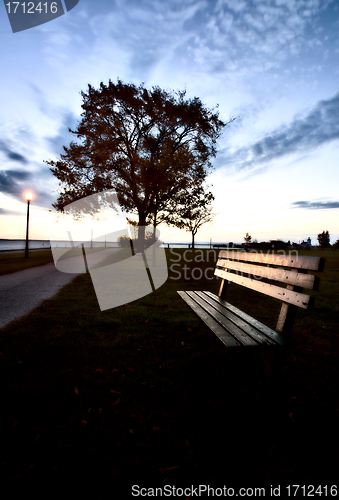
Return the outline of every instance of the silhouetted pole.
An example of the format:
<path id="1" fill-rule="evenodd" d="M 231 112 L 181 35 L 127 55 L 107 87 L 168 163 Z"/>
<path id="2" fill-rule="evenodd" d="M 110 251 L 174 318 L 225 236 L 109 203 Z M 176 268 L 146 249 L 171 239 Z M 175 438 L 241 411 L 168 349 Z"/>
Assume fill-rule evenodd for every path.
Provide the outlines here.
<path id="1" fill-rule="evenodd" d="M 26 233 L 26 239 L 25 254 L 25 258 L 28 258 L 29 256 L 28 242 L 29 232 L 29 212 L 30 202 L 32 199 L 32 195 L 29 191 L 27 194 L 26 192 L 27 208 L 27 214 Z"/>

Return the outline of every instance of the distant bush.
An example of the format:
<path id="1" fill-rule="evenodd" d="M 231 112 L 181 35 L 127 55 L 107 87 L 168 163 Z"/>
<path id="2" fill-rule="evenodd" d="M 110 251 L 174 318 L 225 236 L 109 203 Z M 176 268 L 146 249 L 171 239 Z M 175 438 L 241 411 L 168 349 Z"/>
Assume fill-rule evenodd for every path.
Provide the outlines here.
<path id="1" fill-rule="evenodd" d="M 146 248 L 150 247 L 153 243 L 154 241 L 153 236 L 153 232 L 146 232 L 145 235 L 145 244 Z M 155 235 L 155 241 L 159 240 L 158 239 L 157 235 L 156 237 Z"/>
<path id="2" fill-rule="evenodd" d="M 121 236 L 117 238 L 118 245 L 122 248 L 126 248 L 130 246 L 130 242 L 133 240 L 130 237 L 126 236 Z"/>
<path id="3" fill-rule="evenodd" d="M 137 238 L 132 239 L 129 237 L 124 235 L 117 238 L 118 245 L 122 248 L 126 248 L 130 246 L 131 242 L 132 242 L 134 250 L 137 246 Z M 145 248 L 146 248 L 150 247 L 153 243 L 153 233 L 146 230 L 145 235 Z M 158 240 L 157 236 L 155 239 Z"/>

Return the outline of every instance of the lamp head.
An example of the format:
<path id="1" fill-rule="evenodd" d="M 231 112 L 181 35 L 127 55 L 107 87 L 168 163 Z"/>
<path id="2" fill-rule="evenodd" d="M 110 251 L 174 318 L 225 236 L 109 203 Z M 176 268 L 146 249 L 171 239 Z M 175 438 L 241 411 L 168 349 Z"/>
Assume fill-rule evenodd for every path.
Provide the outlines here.
<path id="1" fill-rule="evenodd" d="M 31 192 L 27 192 L 25 196 L 27 201 L 31 201 L 33 197 L 32 193 Z"/>

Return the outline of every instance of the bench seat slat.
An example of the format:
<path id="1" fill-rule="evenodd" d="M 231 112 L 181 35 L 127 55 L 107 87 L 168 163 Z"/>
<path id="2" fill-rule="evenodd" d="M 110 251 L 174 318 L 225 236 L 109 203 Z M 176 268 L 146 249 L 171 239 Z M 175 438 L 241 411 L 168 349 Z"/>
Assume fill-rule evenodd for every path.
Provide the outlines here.
<path id="1" fill-rule="evenodd" d="M 218 337 L 227 347 L 236 346 L 273 346 L 282 345 L 286 343 L 285 339 L 275 331 L 270 329 L 258 321 L 209 292 L 178 291 L 178 293 L 192 309 Z"/>
<path id="2" fill-rule="evenodd" d="M 192 309 L 203 321 L 218 337 L 227 347 L 240 346 L 241 344 L 230 334 L 215 320 L 195 302 L 192 298 L 188 296 L 186 292 L 178 291 L 178 293 L 182 298 Z"/>
<path id="3" fill-rule="evenodd" d="M 274 330 L 265 325 L 249 315 L 241 310 L 210 292 L 207 290 L 206 294 L 218 303 L 222 304 L 226 308 L 237 316 L 242 319 L 267 336 L 272 339 L 277 343 L 281 345 L 287 344 L 285 338 Z"/>
<path id="4" fill-rule="evenodd" d="M 240 328 L 248 335 L 258 342 L 258 343 L 270 345 L 276 345 L 276 341 L 272 335 L 266 335 L 257 328 L 252 325 L 250 321 L 246 321 L 238 315 L 231 311 L 227 307 L 227 303 L 222 303 L 220 298 L 216 296 L 210 297 L 212 296 L 207 295 L 207 292 L 198 292 L 197 290 L 196 294 L 200 296 L 204 300 Z M 248 319 L 254 319 L 249 316 L 248 315 Z"/>
<path id="5" fill-rule="evenodd" d="M 293 291 L 279 286 L 273 285 L 245 277 L 232 273 L 218 269 L 215 269 L 215 275 L 221 278 L 246 287 L 247 288 L 260 292 L 287 303 L 288 304 L 294 305 L 304 309 L 308 309 L 310 302 L 310 297 L 309 295 Z"/>
<path id="6" fill-rule="evenodd" d="M 204 310 L 211 316 L 227 331 L 232 335 L 243 345 L 258 345 L 259 342 L 254 339 L 246 334 L 239 326 L 231 321 L 202 298 L 195 292 L 188 291 L 187 294 Z"/>
<path id="7" fill-rule="evenodd" d="M 249 347 L 271 349 L 280 348 L 288 343 L 288 338 L 291 333 L 296 314 L 297 308 L 310 309 L 313 303 L 313 296 L 303 293 L 304 288 L 318 290 L 318 277 L 311 274 L 307 274 L 307 270 L 322 272 L 325 259 L 316 257 L 266 254 L 250 252 L 220 251 L 214 274 L 222 279 L 218 296 L 208 291 L 181 291 L 177 292 L 191 309 L 223 343 L 227 347 Z M 264 294 L 282 302 L 276 330 L 270 328 L 241 310 L 224 300 L 228 281 L 244 287 Z M 272 366 L 269 358 L 266 365 L 265 375 L 269 376 Z"/>
<path id="8" fill-rule="evenodd" d="M 218 259 L 217 266 L 225 270 L 229 269 L 256 276 L 267 279 L 281 282 L 289 285 L 293 285 L 302 288 L 314 289 L 315 283 L 315 276 L 312 274 L 308 274 L 300 273 L 279 268 L 273 268 L 261 265 L 259 266 L 239 261 L 232 261 L 228 259 Z"/>

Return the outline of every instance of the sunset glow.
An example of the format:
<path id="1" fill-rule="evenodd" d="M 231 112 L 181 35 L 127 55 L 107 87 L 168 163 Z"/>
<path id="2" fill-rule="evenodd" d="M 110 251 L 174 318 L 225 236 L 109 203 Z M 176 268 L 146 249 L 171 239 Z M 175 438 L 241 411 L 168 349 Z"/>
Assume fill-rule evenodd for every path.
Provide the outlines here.
<path id="1" fill-rule="evenodd" d="M 81 119 L 82 91 L 86 91 L 89 84 L 96 88 L 103 82 L 122 80 L 151 87 L 156 85 L 169 90 L 186 90 L 186 98 L 199 97 L 205 106 L 218 109 L 222 120 L 236 119 L 224 132 L 218 142 L 218 155 L 211 160 L 215 170 L 208 180 L 214 195 L 214 224 L 204 226 L 197 232 L 196 241 L 242 242 L 246 232 L 259 241 L 279 238 L 296 241 L 310 238 L 315 245 L 319 233 L 328 229 L 333 244 L 339 237 L 338 219 L 339 97 L 338 75 L 339 31 L 339 4 L 333 0 L 245 1 L 215 0 L 205 2 L 169 0 L 98 2 L 82 0 L 70 11 L 46 24 L 12 34 L 7 16 L 0 17 L 0 35 L 6 47 L 2 54 L 0 141 L 0 210 L 1 238 L 22 238 L 26 206 L 23 194 L 28 186 L 34 186 L 34 202 L 31 212 L 31 235 L 37 239 L 49 239 L 49 212 L 58 197 L 59 185 L 45 161 L 57 159 L 76 137 L 69 129 L 74 130 Z M 160 225 L 161 237 L 166 241 L 190 241 L 190 233 Z"/>

